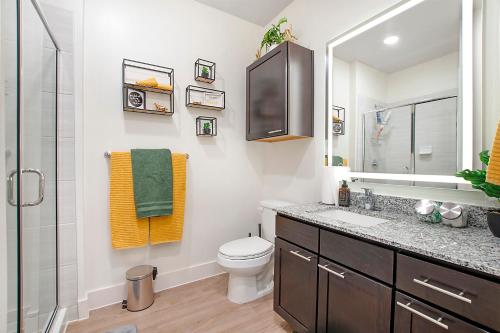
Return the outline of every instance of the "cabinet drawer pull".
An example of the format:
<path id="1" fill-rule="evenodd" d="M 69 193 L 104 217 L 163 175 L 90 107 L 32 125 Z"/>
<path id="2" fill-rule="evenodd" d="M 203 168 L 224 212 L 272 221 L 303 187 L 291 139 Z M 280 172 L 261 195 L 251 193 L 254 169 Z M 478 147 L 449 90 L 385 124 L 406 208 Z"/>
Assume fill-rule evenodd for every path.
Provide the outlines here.
<path id="1" fill-rule="evenodd" d="M 411 302 L 404 304 L 398 301 L 397 304 L 399 306 L 423 318 L 447 330 L 448 330 L 448 325 L 442 323 L 442 316 L 437 319 L 435 319 L 410 307 L 411 303 Z"/>
<path id="2" fill-rule="evenodd" d="M 284 130 L 282 129 L 278 129 L 276 130 L 272 130 L 267 132 L 268 134 L 272 134 L 281 132 Z"/>
<path id="3" fill-rule="evenodd" d="M 470 304 L 472 303 L 471 299 L 467 298 L 463 296 L 464 292 L 465 291 L 462 291 L 458 294 L 441 288 L 431 284 L 427 281 L 431 280 L 428 278 L 424 280 L 423 281 L 416 278 L 414 278 L 413 281 L 414 282 L 421 285 L 431 289 L 439 292 L 457 299 Z"/>
<path id="4" fill-rule="evenodd" d="M 299 251 L 294 251 L 290 250 L 289 252 L 294 255 L 303 259 L 309 262 L 310 262 L 312 257 L 311 256 L 307 257 L 303 255 L 300 254 Z"/>
<path id="5" fill-rule="evenodd" d="M 341 272 L 341 273 L 336 272 L 326 267 L 330 266 L 328 265 L 322 265 L 318 264 L 318 267 L 334 275 L 343 279 L 345 278 L 345 272 Z"/>

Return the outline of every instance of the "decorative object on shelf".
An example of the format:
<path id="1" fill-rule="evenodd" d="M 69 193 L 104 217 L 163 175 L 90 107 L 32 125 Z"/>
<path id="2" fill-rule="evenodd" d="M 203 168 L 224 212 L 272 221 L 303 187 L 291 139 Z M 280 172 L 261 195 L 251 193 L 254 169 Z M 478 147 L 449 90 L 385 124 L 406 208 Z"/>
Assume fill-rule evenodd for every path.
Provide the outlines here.
<path id="1" fill-rule="evenodd" d="M 213 62 L 199 58 L 199 59 L 196 60 L 195 65 L 194 76 L 195 80 L 200 82 L 211 83 L 215 81 L 216 66 L 215 62 Z"/>
<path id="2" fill-rule="evenodd" d="M 489 180 L 487 172 L 490 170 L 490 163 L 498 163 L 500 166 L 500 160 L 496 161 L 490 160 L 489 151 L 486 150 L 479 153 L 480 161 L 488 167 L 488 171 L 484 170 L 472 170 L 466 169 L 456 174 L 457 177 L 461 177 L 470 182 L 473 188 L 483 191 L 488 197 L 494 198 L 497 203 L 500 203 L 500 185 L 488 182 L 487 179 Z M 500 209 L 492 209 L 487 214 L 487 219 L 489 228 L 493 235 L 500 238 Z M 492 150 L 499 149 L 500 143 L 500 126 L 499 126 L 493 146 Z M 492 167 L 498 166 L 496 165 Z"/>
<path id="3" fill-rule="evenodd" d="M 196 118 L 196 135 L 199 136 L 217 136 L 217 119 L 214 117 L 208 117 L 200 116 Z"/>
<path id="4" fill-rule="evenodd" d="M 272 26 L 264 35 L 260 47 L 257 51 L 256 56 L 257 59 L 261 57 L 262 53 L 262 49 L 265 47 L 267 52 L 268 52 L 278 45 L 285 41 L 293 42 L 297 40 L 296 37 L 292 35 L 291 27 L 286 29 L 281 33 L 281 25 L 288 22 L 286 17 L 282 17 L 277 23 L 276 25 L 272 24 Z"/>
<path id="5" fill-rule="evenodd" d="M 155 102 L 154 105 L 156 111 L 163 112 L 168 112 L 168 108 L 166 106 L 159 104 Z"/>
<path id="6" fill-rule="evenodd" d="M 332 129 L 333 135 L 344 135 L 345 133 L 345 108 L 338 106 L 333 105 L 332 108 L 333 112 L 332 117 Z"/>
<path id="7" fill-rule="evenodd" d="M 214 110 L 223 110 L 225 107 L 225 92 L 213 89 L 205 88 L 190 85 L 186 87 L 186 106 L 191 107 L 202 108 Z"/>
<path id="8" fill-rule="evenodd" d="M 146 107 L 145 92 L 143 91 L 130 88 L 126 87 L 127 105 L 128 108 L 139 109 L 144 110 Z"/>
<path id="9" fill-rule="evenodd" d="M 123 102 L 123 110 L 129 112 L 135 112 L 165 115 L 171 116 L 174 112 L 174 69 L 128 59 L 123 59 L 122 68 Z"/>

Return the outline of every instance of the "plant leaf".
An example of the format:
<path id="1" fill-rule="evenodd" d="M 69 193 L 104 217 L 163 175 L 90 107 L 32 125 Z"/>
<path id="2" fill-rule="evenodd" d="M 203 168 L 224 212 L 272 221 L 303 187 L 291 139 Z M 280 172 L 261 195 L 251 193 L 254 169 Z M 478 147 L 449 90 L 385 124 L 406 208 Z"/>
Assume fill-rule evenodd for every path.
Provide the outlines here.
<path id="1" fill-rule="evenodd" d="M 483 150 L 485 151 L 480 152 L 479 156 L 482 163 L 486 165 L 490 164 L 489 163 L 489 159 L 490 157 L 489 155 L 489 151 L 487 150 Z"/>

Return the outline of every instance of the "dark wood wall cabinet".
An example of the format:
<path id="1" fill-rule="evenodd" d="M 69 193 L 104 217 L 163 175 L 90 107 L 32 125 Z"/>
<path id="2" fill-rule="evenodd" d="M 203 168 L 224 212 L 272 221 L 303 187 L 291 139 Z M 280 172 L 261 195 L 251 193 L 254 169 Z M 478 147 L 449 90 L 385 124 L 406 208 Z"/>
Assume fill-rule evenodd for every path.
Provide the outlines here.
<path id="1" fill-rule="evenodd" d="M 436 332 L 471 333 L 500 331 L 500 284 L 498 280 L 461 271 L 457 268 L 446 267 L 430 258 L 424 259 L 415 257 L 398 249 L 356 238 L 283 216 L 277 215 L 276 222 L 274 309 L 298 332 L 361 333 L 432 333 Z"/>
<path id="2" fill-rule="evenodd" d="M 309 137 L 313 137 L 314 91 L 314 62 L 313 51 L 290 42 L 284 42 L 247 67 L 246 76 L 246 140 L 251 141 L 255 140 L 267 142 L 275 142 Z"/>

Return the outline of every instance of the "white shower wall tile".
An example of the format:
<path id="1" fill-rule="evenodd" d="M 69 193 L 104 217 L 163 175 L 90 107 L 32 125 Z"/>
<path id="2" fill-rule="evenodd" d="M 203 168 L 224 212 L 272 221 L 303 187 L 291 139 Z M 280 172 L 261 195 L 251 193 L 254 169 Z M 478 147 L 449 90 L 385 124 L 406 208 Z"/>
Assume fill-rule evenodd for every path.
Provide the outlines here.
<path id="1" fill-rule="evenodd" d="M 63 94 L 74 94 L 74 82 L 73 78 L 74 68 L 73 53 L 70 53 L 62 51 L 59 58 L 61 69 L 59 77 L 59 92 Z"/>
<path id="2" fill-rule="evenodd" d="M 60 289 L 60 297 L 59 299 L 61 307 L 68 307 L 76 305 L 77 293 L 77 264 L 72 264 L 70 265 L 66 265 L 60 266 L 60 276 L 61 280 Z"/>
<path id="3" fill-rule="evenodd" d="M 73 223 L 69 224 L 63 224 L 59 225 L 59 260 L 60 258 L 59 265 L 63 266 L 77 263 L 77 253 L 75 244 L 77 240 L 76 237 L 76 225 Z"/>
<path id="4" fill-rule="evenodd" d="M 59 148 L 58 150 L 59 154 L 58 169 L 58 180 L 75 180 L 75 142 L 74 138 L 59 138 L 58 143 Z"/>
<path id="5" fill-rule="evenodd" d="M 59 97 L 58 128 L 60 138 L 74 138 L 75 134 L 75 121 L 74 96 L 71 94 L 59 94 L 58 99 Z"/>
<path id="6" fill-rule="evenodd" d="M 75 223 L 76 219 L 75 200 L 75 181 L 59 181 L 58 184 L 58 222 L 60 225 L 65 224 Z"/>

